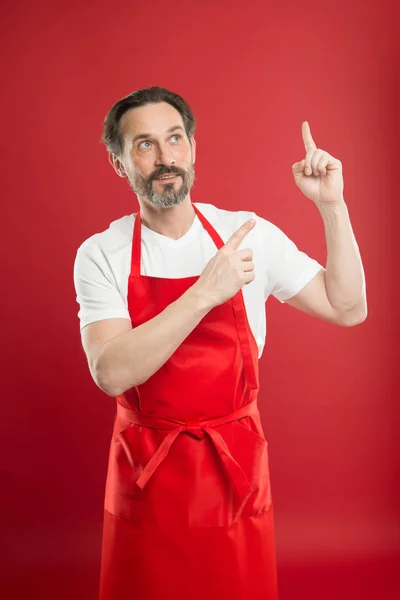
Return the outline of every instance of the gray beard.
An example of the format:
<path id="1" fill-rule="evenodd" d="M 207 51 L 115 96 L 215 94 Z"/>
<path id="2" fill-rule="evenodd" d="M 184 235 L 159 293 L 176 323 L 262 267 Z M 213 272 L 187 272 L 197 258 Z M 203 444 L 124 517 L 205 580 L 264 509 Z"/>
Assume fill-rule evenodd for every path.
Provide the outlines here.
<path id="1" fill-rule="evenodd" d="M 173 207 L 181 204 L 187 196 L 194 184 L 195 176 L 194 166 L 192 165 L 188 172 L 184 172 L 180 171 L 179 174 L 181 179 L 178 189 L 175 189 L 175 182 L 163 184 L 163 192 L 159 193 L 155 188 L 153 184 L 153 179 L 146 181 L 141 180 L 139 185 L 134 185 L 133 181 L 129 178 L 128 179 L 129 184 L 133 191 L 141 198 L 156 206 L 165 207 Z"/>

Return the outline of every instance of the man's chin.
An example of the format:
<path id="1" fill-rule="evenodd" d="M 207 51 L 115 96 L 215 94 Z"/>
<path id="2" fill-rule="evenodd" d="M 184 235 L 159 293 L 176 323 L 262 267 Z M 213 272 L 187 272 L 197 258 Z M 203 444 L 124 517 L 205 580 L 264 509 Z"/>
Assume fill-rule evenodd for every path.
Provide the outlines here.
<path id="1" fill-rule="evenodd" d="M 159 206 L 167 208 L 175 206 L 177 206 L 183 203 L 184 199 L 185 198 L 179 199 L 181 198 L 166 198 L 168 197 L 159 196 L 159 197 L 147 199 L 149 200 L 147 201 L 155 206 Z"/>
<path id="2" fill-rule="evenodd" d="M 143 199 L 149 204 L 153 206 L 159 206 L 163 208 L 170 208 L 173 206 L 178 206 L 184 201 L 185 197 L 181 198 L 180 196 L 171 198 L 166 194 L 150 194 L 143 196 Z"/>

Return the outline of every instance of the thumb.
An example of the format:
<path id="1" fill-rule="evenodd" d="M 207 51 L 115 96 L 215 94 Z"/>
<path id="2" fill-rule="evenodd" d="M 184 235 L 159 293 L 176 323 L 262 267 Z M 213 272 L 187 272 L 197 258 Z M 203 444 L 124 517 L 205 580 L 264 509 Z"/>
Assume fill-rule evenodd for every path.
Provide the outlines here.
<path id="1" fill-rule="evenodd" d="M 292 169 L 294 174 L 299 174 L 304 171 L 305 159 L 302 160 L 302 161 L 295 163 L 292 165 Z"/>

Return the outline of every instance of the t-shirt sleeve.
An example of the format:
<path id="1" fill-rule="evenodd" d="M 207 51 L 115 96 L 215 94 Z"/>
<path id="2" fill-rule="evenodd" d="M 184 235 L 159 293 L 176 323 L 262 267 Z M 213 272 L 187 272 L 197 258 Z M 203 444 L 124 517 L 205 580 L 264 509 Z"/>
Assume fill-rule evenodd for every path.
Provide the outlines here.
<path id="1" fill-rule="evenodd" d="M 265 301 L 271 294 L 282 303 L 296 294 L 324 267 L 317 261 L 299 249 L 295 243 L 278 227 L 272 223 L 256 215 L 257 223 L 256 227 L 259 227 L 259 233 L 262 237 L 262 244 L 266 270 L 265 275 Z"/>
<path id="2" fill-rule="evenodd" d="M 82 244 L 78 250 L 75 258 L 73 275 L 76 294 L 76 300 L 79 305 L 78 317 L 80 321 L 80 329 L 90 323 L 104 319 L 113 318 L 125 318 L 130 319 L 129 311 L 116 283 L 114 275 L 104 254 L 96 243 Z"/>

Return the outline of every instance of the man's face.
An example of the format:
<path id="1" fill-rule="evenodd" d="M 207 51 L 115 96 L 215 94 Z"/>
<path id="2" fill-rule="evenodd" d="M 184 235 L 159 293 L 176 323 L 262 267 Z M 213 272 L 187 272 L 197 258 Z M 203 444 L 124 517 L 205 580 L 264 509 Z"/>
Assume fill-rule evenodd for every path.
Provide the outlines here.
<path id="1" fill-rule="evenodd" d="M 147 105 L 127 111 L 120 120 L 121 133 L 124 141 L 124 151 L 121 158 L 114 167 L 127 177 L 131 187 L 140 199 L 157 206 L 169 207 L 181 204 L 187 196 L 194 182 L 195 141 L 192 137 L 192 146 L 187 137 L 181 115 L 174 107 L 165 102 Z M 158 178 L 171 173 L 176 175 L 174 179 L 160 181 Z"/>

